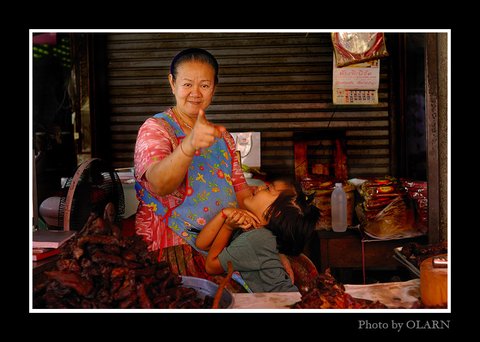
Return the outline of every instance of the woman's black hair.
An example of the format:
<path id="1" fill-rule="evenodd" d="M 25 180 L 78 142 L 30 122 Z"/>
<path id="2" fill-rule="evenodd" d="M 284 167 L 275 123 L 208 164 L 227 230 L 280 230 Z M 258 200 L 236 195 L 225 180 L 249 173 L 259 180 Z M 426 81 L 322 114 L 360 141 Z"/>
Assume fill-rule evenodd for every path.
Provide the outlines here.
<path id="1" fill-rule="evenodd" d="M 186 61 L 198 61 L 206 63 L 210 65 L 214 68 L 214 81 L 216 85 L 218 82 L 218 63 L 215 57 L 209 52 L 203 49 L 197 48 L 191 48 L 180 51 L 174 58 L 171 63 L 170 68 L 170 72 L 172 75 L 174 80 L 176 80 L 177 73 L 177 69 L 179 65 Z"/>
<path id="2" fill-rule="evenodd" d="M 265 217 L 268 222 L 265 227 L 271 231 L 276 237 L 279 252 L 288 255 L 296 256 L 302 253 L 309 238 L 315 228 L 320 216 L 320 211 L 315 205 L 311 204 L 312 198 L 305 195 L 297 182 L 289 182 L 293 187 L 283 190 L 277 198 L 269 207 L 265 213 Z"/>

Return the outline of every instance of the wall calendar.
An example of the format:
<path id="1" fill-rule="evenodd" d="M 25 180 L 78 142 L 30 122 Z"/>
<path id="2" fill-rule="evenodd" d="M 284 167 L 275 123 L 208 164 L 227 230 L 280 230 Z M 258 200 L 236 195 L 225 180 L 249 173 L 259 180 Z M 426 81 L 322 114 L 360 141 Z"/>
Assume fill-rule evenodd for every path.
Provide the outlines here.
<path id="1" fill-rule="evenodd" d="M 334 104 L 345 105 L 357 105 L 364 104 L 369 105 L 374 104 L 378 104 L 378 97 L 380 60 L 378 59 L 350 65 L 342 67 L 337 67 L 334 54 L 333 59 L 333 92 L 332 96 Z"/>

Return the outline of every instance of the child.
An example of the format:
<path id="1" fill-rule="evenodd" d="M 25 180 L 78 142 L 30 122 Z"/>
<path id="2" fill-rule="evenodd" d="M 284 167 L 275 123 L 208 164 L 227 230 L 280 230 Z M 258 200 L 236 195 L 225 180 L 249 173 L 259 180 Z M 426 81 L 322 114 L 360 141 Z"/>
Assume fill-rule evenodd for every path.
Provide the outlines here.
<path id="1" fill-rule="evenodd" d="M 206 271 L 210 274 L 222 274 L 226 272 L 228 260 L 232 262 L 234 270 L 239 272 L 253 292 L 295 292 L 299 289 L 293 284 L 281 262 L 279 253 L 290 255 L 298 255 L 303 251 L 304 247 L 320 216 L 319 209 L 309 203 L 310 201 L 302 191 L 299 185 L 286 180 L 277 180 L 266 186 L 259 187 L 252 196 L 246 198 L 244 204 L 247 210 L 243 210 L 235 208 L 225 208 L 208 223 L 204 227 L 197 237 L 196 246 L 201 249 L 209 251 L 206 261 Z M 257 228 L 246 231 L 238 235 L 230 242 L 232 235 L 236 229 L 247 229 L 252 227 Z"/>

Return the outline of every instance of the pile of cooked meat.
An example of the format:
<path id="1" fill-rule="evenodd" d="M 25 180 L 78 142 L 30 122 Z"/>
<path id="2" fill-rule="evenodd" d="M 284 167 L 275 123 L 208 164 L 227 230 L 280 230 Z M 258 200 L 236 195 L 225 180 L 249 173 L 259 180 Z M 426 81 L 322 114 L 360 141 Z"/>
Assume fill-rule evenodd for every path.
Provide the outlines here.
<path id="1" fill-rule="evenodd" d="M 33 307 L 53 309 L 62 308 L 80 308 L 84 309 L 107 308 L 210 308 L 213 302 L 213 298 L 208 296 L 201 298 L 194 289 L 181 286 L 181 277 L 170 272 L 169 264 L 157 261 L 158 253 L 149 252 L 145 243 L 139 236 L 123 237 L 119 228 L 107 218 L 91 216 L 81 231 L 65 245 L 54 270 L 46 271 L 46 279 L 35 286 L 33 290 Z"/>
<path id="2" fill-rule="evenodd" d="M 299 289 L 302 295 L 301 300 L 291 306 L 296 309 L 384 309 L 388 307 L 378 301 L 371 301 L 352 297 L 351 295 L 345 292 L 345 287 L 332 276 L 329 269 L 328 269 L 323 273 L 318 274 L 317 277 L 313 278 L 311 283 Z"/>

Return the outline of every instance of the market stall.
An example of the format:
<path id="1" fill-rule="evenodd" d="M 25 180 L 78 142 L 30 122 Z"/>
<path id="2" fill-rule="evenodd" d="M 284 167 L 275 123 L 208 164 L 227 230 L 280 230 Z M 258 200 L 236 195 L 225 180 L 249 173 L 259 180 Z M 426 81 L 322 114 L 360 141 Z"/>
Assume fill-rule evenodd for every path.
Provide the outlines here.
<path id="1" fill-rule="evenodd" d="M 43 157 L 54 152 L 43 140 L 61 142 L 58 127 L 40 118 L 50 116 L 39 111 L 44 96 L 35 91 L 34 109 L 34 230 L 76 230 L 75 236 L 55 247 L 32 251 L 32 309 L 226 309 L 230 310 L 281 309 L 443 309 L 450 306 L 447 201 L 447 96 L 447 68 L 448 35 L 429 33 L 348 33 L 312 32 L 254 33 L 250 32 L 193 34 L 154 32 L 137 35 L 110 32 L 106 34 L 69 35 L 68 40 L 75 52 L 77 84 L 92 84 L 77 95 L 74 113 L 61 114 L 69 132 L 73 117 L 78 151 L 69 150 L 70 157 L 108 161 L 108 167 L 122 172 L 118 181 L 105 187 L 105 173 L 75 177 L 62 184 L 47 176 L 59 166 L 49 167 Z M 173 50 L 200 44 L 217 52 L 222 69 L 216 101 L 207 112 L 209 122 L 225 126 L 236 137 L 239 159 L 254 168 L 243 165 L 247 184 L 253 187 L 264 184 L 268 177 L 278 174 L 297 178 L 306 197 L 312 196 L 321 216 L 305 255 L 311 264 L 308 272 L 293 265 L 298 292 L 247 293 L 234 291 L 204 279 L 179 275 L 148 249 L 134 225 L 138 202 L 132 165 L 137 132 L 147 118 L 172 106 L 167 77 L 160 82 L 156 77 L 168 73 L 166 63 Z M 346 204 L 343 231 L 332 230 L 332 194 L 336 185 L 344 191 Z M 408 272 L 409 278 L 376 282 L 368 281 L 373 270 Z M 105 194 L 114 194 L 108 200 L 123 221 L 108 214 L 86 216 L 104 209 Z M 43 70 L 41 53 L 35 56 L 35 88 L 43 86 L 39 72 Z M 363 272 L 360 281 L 350 281 L 340 275 L 352 269 Z M 219 163 L 212 166 L 223 183 L 232 181 L 218 167 Z M 86 46 L 92 46 L 87 55 L 95 57 L 95 67 L 85 62 Z M 220 192 L 214 185 L 201 193 L 206 198 Z M 93 180 L 92 188 L 81 187 L 80 179 Z M 190 238 L 201 231 L 202 226 L 183 234 Z M 213 213 L 212 206 L 204 205 L 202 211 Z M 198 173 L 198 184 L 208 182 Z M 184 151 L 181 158 L 194 156 Z M 184 122 L 188 131 L 194 126 Z"/>
<path id="2" fill-rule="evenodd" d="M 400 309 L 423 308 L 445 308 L 448 304 L 446 244 L 424 246 L 412 243 L 396 251 L 399 258 L 414 271 L 419 269 L 420 277 L 404 282 L 369 284 L 342 284 L 331 275 L 329 270 L 301 279 L 300 292 L 282 293 L 232 293 L 208 281 L 189 277 L 182 277 L 172 273 L 166 263 L 158 262 L 154 253 L 147 251 L 145 243 L 136 235 L 125 237 L 115 225 L 100 217 L 92 216 L 81 231 L 65 243 L 60 254 L 54 256 L 48 268 L 42 263 L 42 269 L 35 272 L 33 293 L 34 309 L 72 309 L 76 308 L 93 309 L 101 308 L 114 309 L 140 308 L 151 309 L 202 309 L 211 308 L 215 297 L 221 298 L 219 309 Z"/>

